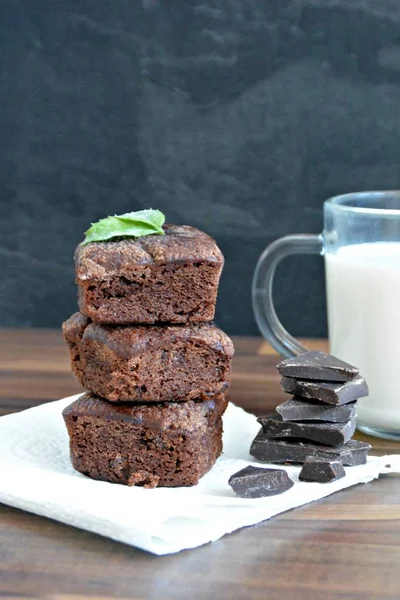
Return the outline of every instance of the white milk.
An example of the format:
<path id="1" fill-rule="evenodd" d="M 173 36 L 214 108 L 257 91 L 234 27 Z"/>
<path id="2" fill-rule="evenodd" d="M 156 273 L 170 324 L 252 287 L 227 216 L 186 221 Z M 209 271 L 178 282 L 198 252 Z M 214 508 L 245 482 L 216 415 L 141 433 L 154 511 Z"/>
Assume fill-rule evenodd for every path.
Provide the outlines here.
<path id="1" fill-rule="evenodd" d="M 330 350 L 332 354 L 360 368 L 360 373 L 366 378 L 370 391 L 369 397 L 360 400 L 357 407 L 358 421 L 367 426 L 400 432 L 400 243 L 392 242 L 379 242 L 375 243 L 352 245 L 341 248 L 337 254 L 329 254 L 325 255 Z"/>

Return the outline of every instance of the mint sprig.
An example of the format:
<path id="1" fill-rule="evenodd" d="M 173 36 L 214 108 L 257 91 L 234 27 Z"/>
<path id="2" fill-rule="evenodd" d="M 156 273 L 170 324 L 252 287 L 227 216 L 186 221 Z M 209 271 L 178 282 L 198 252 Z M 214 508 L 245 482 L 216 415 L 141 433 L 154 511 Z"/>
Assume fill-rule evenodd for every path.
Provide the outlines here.
<path id="1" fill-rule="evenodd" d="M 165 215 L 159 210 L 148 209 L 124 214 L 111 216 L 104 218 L 93 224 L 85 233 L 85 238 L 81 245 L 85 245 L 89 243 L 109 240 L 118 237 L 138 237 L 155 234 L 163 235 L 165 231 L 161 228 L 165 221 Z"/>

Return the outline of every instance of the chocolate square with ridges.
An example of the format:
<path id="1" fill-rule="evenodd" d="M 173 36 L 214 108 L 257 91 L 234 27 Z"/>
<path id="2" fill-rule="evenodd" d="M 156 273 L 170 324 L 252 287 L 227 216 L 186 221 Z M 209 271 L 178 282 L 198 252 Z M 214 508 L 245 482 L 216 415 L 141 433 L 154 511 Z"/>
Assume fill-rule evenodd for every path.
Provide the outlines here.
<path id="1" fill-rule="evenodd" d="M 334 447 L 320 445 L 304 442 L 300 440 L 291 440 L 289 441 L 265 438 L 262 427 L 252 443 L 250 450 L 250 454 L 257 459 L 263 462 L 280 464 L 289 463 L 300 464 L 304 463 L 307 458 L 313 458 L 333 460 L 338 460 L 345 466 L 354 466 L 366 463 L 367 454 L 371 447 L 368 443 L 352 440 L 344 444 Z"/>
<path id="2" fill-rule="evenodd" d="M 358 375 L 359 369 L 333 356 L 320 351 L 310 351 L 282 361 L 277 365 L 277 369 L 282 376 L 304 379 L 308 379 L 322 381 L 338 381 L 342 382 L 349 381 Z"/>
<path id="3" fill-rule="evenodd" d="M 262 426 L 264 437 L 272 439 L 293 438 L 315 442 L 330 446 L 337 446 L 345 443 L 349 441 L 354 433 L 356 426 L 356 420 L 355 418 L 345 423 L 317 423 L 287 422 L 283 421 L 279 414 L 276 414 L 271 416 L 261 417 L 257 419 Z"/>
<path id="4" fill-rule="evenodd" d="M 299 480 L 302 481 L 308 482 L 329 483 L 345 477 L 346 473 L 344 468 L 340 461 L 334 460 L 327 460 L 323 459 L 309 458 L 304 463 L 299 475 Z"/>
<path id="5" fill-rule="evenodd" d="M 284 376 L 281 380 L 281 385 L 284 391 L 295 395 L 299 397 L 304 397 L 310 399 L 314 399 L 327 404 L 340 405 L 346 404 L 367 396 L 369 392 L 367 383 L 361 376 L 357 376 L 352 380 L 348 382 L 320 382 L 308 380 L 302 380 Z"/>
<path id="6" fill-rule="evenodd" d="M 286 471 L 282 469 L 269 469 L 256 467 L 249 465 L 231 476 L 228 482 L 238 497 L 245 498 L 258 498 L 277 495 L 282 493 L 293 487 L 294 483 L 289 477 Z"/>
<path id="7" fill-rule="evenodd" d="M 284 421 L 316 421 L 336 423 L 344 423 L 352 419 L 356 416 L 356 412 L 357 402 L 355 401 L 342 405 L 331 405 L 323 403 L 308 401 L 300 397 L 294 397 L 277 406 L 276 411 L 281 416 Z"/>

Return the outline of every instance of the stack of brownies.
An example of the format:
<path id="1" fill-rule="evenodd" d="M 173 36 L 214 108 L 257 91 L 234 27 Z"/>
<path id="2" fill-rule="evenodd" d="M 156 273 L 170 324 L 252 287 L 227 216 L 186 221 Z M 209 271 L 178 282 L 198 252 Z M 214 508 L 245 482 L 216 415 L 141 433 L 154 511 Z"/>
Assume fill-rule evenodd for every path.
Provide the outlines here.
<path id="1" fill-rule="evenodd" d="M 164 234 L 78 245 L 75 258 L 80 310 L 63 324 L 63 333 L 69 347 L 72 370 L 87 392 L 64 410 L 63 414 L 70 438 L 70 454 L 74 469 L 93 478 L 112 482 L 149 487 L 194 485 L 212 466 L 222 450 L 222 415 L 226 408 L 233 346 L 230 338 L 212 323 L 219 281 L 224 261 L 223 256 L 213 239 L 190 226 L 164 226 Z"/>
<path id="2" fill-rule="evenodd" d="M 352 466 L 365 463 L 371 445 L 351 439 L 356 427 L 356 405 L 359 398 L 368 395 L 368 386 L 357 368 L 323 352 L 311 351 L 283 361 L 276 366 L 282 377 L 281 384 L 285 392 L 294 394 L 293 398 L 279 405 L 273 415 L 259 418 L 261 429 L 252 444 L 250 452 L 256 458 L 265 462 L 276 463 L 305 463 L 300 479 L 321 481 L 334 479 L 344 475 L 343 466 Z"/>

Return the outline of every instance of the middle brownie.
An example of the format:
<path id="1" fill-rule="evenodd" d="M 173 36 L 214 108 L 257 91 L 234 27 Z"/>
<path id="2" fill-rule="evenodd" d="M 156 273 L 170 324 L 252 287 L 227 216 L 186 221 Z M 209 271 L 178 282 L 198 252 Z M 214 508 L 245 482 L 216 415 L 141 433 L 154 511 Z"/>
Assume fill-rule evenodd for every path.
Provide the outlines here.
<path id="1" fill-rule="evenodd" d="M 78 380 L 86 390 L 112 401 L 139 401 L 143 402 L 180 401 L 203 398 L 220 394 L 229 387 L 230 365 L 234 350 L 230 338 L 212 323 L 162 326 L 136 326 L 130 325 L 113 327 L 94 323 L 80 313 L 75 313 L 63 325 L 63 332 L 69 348 L 72 369 Z"/>

